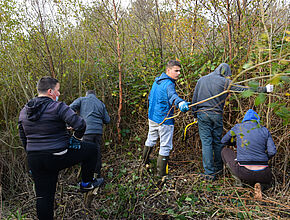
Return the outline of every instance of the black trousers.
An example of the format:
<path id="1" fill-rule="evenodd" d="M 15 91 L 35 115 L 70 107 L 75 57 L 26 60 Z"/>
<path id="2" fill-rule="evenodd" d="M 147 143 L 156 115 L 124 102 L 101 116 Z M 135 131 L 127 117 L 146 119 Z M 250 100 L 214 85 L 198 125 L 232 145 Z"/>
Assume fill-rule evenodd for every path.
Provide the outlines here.
<path id="1" fill-rule="evenodd" d="M 80 149 L 67 149 L 67 153 L 60 155 L 56 155 L 54 154 L 64 150 L 48 151 L 27 152 L 28 165 L 32 173 L 33 179 L 35 183 L 36 199 L 37 216 L 41 220 L 53 220 L 53 210 L 54 200 L 58 175 L 59 171 L 65 168 L 67 168 L 79 163 L 81 163 L 82 174 L 81 172 L 82 181 L 89 182 L 93 180 L 95 166 L 97 159 L 95 156 L 97 154 L 97 150 L 93 144 L 82 142 Z"/>
<path id="2" fill-rule="evenodd" d="M 101 155 L 101 150 L 102 138 L 102 134 L 85 134 L 83 137 L 83 141 L 93 143 L 95 144 L 97 151 L 97 156 L 96 154 L 97 160 L 95 170 L 95 171 L 100 177 L 101 173 L 102 164 Z"/>
<path id="3" fill-rule="evenodd" d="M 272 179 L 272 176 L 271 169 L 268 167 L 260 171 L 253 171 L 239 165 L 237 161 L 235 160 L 236 156 L 236 153 L 232 150 L 228 148 L 223 148 L 222 153 L 221 151 L 222 158 L 225 164 L 228 164 L 229 168 L 230 168 L 231 172 L 241 180 L 247 183 L 252 185 L 258 182 L 258 183 L 267 184 L 271 183 Z"/>

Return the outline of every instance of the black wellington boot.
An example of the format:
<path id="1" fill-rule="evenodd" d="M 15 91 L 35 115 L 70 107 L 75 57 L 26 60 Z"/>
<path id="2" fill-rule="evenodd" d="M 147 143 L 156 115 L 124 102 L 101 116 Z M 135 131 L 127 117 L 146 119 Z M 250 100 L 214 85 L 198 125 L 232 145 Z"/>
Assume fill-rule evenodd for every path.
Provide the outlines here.
<path id="1" fill-rule="evenodd" d="M 145 146 L 143 150 L 142 161 L 143 164 L 146 165 L 150 163 L 150 160 L 149 160 L 151 152 L 152 152 L 153 148 L 154 147 L 151 147 Z"/>
<path id="2" fill-rule="evenodd" d="M 168 162 L 168 156 L 163 156 L 159 155 L 157 161 L 157 170 L 158 176 L 162 178 L 162 177 L 166 176 L 166 169 Z"/>

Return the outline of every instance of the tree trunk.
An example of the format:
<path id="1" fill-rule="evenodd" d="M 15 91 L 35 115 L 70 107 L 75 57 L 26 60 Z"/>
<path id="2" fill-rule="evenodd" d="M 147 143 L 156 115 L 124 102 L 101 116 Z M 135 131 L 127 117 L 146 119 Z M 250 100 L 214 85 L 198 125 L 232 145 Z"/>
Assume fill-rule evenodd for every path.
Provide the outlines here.
<path id="1" fill-rule="evenodd" d="M 163 63 L 163 51 L 162 36 L 161 26 L 159 12 L 158 0 L 155 0 L 156 9 L 157 17 L 158 26 L 159 38 L 159 49 L 161 60 L 161 66 Z"/>
<path id="2" fill-rule="evenodd" d="M 193 16 L 193 33 L 191 46 L 191 50 L 190 54 L 193 55 L 195 47 L 196 30 L 197 18 L 197 13 L 198 9 L 197 0 L 195 2 L 194 16 L 193 14 L 194 18 Z"/>
<path id="3" fill-rule="evenodd" d="M 116 43 L 117 45 L 118 63 L 119 79 L 119 102 L 118 115 L 117 126 L 118 138 L 118 142 L 121 143 L 121 131 L 120 126 L 121 120 L 122 102 L 123 102 L 122 91 L 122 79 L 121 62 L 120 45 L 119 35 L 118 20 L 116 5 L 115 0 L 113 0 L 114 14 L 115 22 Z"/>
<path id="4" fill-rule="evenodd" d="M 179 4 L 179 1 L 177 0 L 175 0 L 176 6 L 175 12 L 174 15 L 174 26 L 173 33 L 174 51 L 176 57 L 178 56 L 177 51 L 178 51 L 177 48 L 177 42 L 176 38 L 177 39 L 176 35 L 177 29 L 177 16 Z"/>
<path id="5" fill-rule="evenodd" d="M 226 1 L 227 5 L 227 22 L 228 36 L 229 52 L 229 59 L 232 60 L 232 46 L 231 31 L 231 26 L 230 11 L 230 7 L 229 0 Z"/>
<path id="6" fill-rule="evenodd" d="M 47 40 L 47 38 L 46 34 L 43 20 L 42 15 L 40 9 L 39 1 L 37 1 L 38 13 L 40 21 L 41 34 L 43 35 L 45 46 L 47 54 L 47 58 L 49 63 L 49 66 L 51 77 L 55 78 L 56 74 L 55 73 L 54 66 L 51 53 L 49 47 Z"/>

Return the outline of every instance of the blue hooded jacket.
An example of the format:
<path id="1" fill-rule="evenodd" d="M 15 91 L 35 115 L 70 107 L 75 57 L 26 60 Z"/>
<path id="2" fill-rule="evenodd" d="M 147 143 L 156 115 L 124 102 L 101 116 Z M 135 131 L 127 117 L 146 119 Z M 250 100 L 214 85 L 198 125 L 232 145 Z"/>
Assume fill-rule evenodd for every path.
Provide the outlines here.
<path id="1" fill-rule="evenodd" d="M 161 76 L 157 77 L 156 78 L 149 95 L 149 103 L 148 118 L 156 123 L 161 123 L 166 117 L 170 117 L 173 116 L 174 112 L 174 108 L 172 108 L 173 104 L 177 106 L 180 102 L 185 101 L 179 97 L 176 92 L 175 87 L 175 80 L 170 77 L 165 73 L 162 73 Z M 168 125 L 173 125 L 174 123 L 174 119 L 168 119 L 170 120 L 166 120 L 163 124 Z"/>
<path id="2" fill-rule="evenodd" d="M 237 161 L 242 165 L 267 165 L 269 159 L 273 157 L 277 153 L 276 148 L 271 135 L 267 128 L 260 125 L 260 118 L 257 113 L 253 109 L 249 109 L 245 115 L 244 118 L 240 124 L 236 124 L 222 139 L 221 142 L 226 145 L 233 145 L 233 138 L 236 138 L 237 150 Z"/>

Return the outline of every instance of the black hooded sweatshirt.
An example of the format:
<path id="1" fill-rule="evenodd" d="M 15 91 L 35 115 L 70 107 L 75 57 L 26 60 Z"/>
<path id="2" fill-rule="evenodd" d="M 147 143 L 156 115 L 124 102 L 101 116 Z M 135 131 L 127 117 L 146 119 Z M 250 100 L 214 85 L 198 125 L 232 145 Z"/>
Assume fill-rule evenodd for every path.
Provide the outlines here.
<path id="1" fill-rule="evenodd" d="M 21 111 L 20 114 L 18 123 L 19 127 L 19 132 L 20 138 L 24 147 L 28 151 L 38 151 L 53 150 L 63 149 L 68 147 L 70 137 L 66 129 L 67 125 L 73 128 L 77 137 L 82 137 L 85 131 L 86 125 L 84 120 L 80 117 L 68 106 L 64 103 L 55 101 L 48 97 L 37 97 L 30 100 L 24 107 Z"/>

